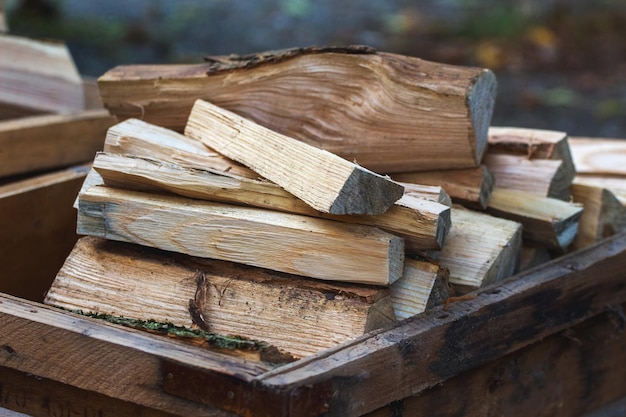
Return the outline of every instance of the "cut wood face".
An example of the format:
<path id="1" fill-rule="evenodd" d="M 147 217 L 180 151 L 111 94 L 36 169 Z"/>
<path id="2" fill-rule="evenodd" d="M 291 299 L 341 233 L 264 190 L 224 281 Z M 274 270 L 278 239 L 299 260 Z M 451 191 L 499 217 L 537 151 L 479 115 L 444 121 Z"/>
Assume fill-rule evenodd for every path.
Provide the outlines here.
<path id="1" fill-rule="evenodd" d="M 587 175 L 602 175 L 626 178 L 626 140 L 622 139 L 588 138 L 570 138 L 570 145 L 576 169 L 578 174 Z"/>

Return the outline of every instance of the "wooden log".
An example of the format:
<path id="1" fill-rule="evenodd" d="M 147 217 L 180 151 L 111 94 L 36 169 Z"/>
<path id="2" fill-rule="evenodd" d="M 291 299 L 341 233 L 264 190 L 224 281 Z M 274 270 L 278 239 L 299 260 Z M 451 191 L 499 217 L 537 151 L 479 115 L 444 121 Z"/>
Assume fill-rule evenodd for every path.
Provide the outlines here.
<path id="1" fill-rule="evenodd" d="M 473 167 L 479 163 L 486 146 L 488 129 L 494 104 L 496 81 L 492 72 L 484 69 L 453 66 L 424 61 L 416 58 L 352 47 L 290 50 L 240 57 L 222 57 L 205 64 L 191 65 L 136 65 L 115 67 L 97 80 L 105 107 L 121 119 L 135 117 L 179 131 L 183 130 L 195 99 L 201 98 L 241 115 L 277 132 L 325 149 L 376 172 L 394 172 Z"/>
<path id="2" fill-rule="evenodd" d="M 572 250 L 581 249 L 612 235 L 626 231 L 626 208 L 609 190 L 602 188 L 581 184 L 572 184 L 572 193 L 574 201 L 582 205 L 584 210 L 580 218 L 578 232 L 576 237 L 571 247 Z"/>
<path id="3" fill-rule="evenodd" d="M 450 227 L 450 211 L 447 206 L 409 194 L 405 195 L 383 214 L 375 216 L 365 215 L 332 215 L 318 212 L 296 197 L 271 182 L 238 177 L 229 173 L 204 171 L 144 158 L 101 153 L 96 156 L 93 166 L 105 184 L 112 187 L 134 189 L 141 191 L 157 191 L 164 190 L 187 197 L 257 207 L 351 223 L 378 227 L 405 239 L 405 249 L 409 252 L 416 252 L 422 250 L 440 250 Z"/>
<path id="4" fill-rule="evenodd" d="M 79 241 L 61 269 L 46 296 L 45 303 L 72 310 L 80 310 L 144 320 L 152 319 L 187 327 L 197 326 L 214 333 L 239 336 L 266 342 L 295 356 L 304 357 L 353 339 L 369 331 L 395 321 L 388 288 L 323 282 L 222 261 L 196 259 L 154 250 L 150 251 L 137 246 L 88 237 Z"/>
<path id="5" fill-rule="evenodd" d="M 393 179 L 405 183 L 411 183 L 440 186 L 448 193 L 454 202 L 460 204 L 479 209 L 486 209 L 494 185 L 494 181 L 493 177 L 486 166 L 482 165 L 476 168 L 403 173 L 398 173 L 393 175 Z"/>
<path id="6" fill-rule="evenodd" d="M 72 207 L 72 203 L 89 169 L 89 166 L 78 166 L 0 185 L 0 258 L 0 292 L 10 294 L 34 301 L 41 301 L 50 284 L 76 241 L 76 214 Z"/>
<path id="7" fill-rule="evenodd" d="M 440 186 L 432 186 L 419 184 L 409 183 L 404 183 L 400 183 L 404 188 L 404 195 L 411 195 L 420 198 L 440 203 L 449 207 L 453 204 L 450 195 Z"/>
<path id="8" fill-rule="evenodd" d="M 44 113 L 67 113 L 84 110 L 84 96 L 82 79 L 75 66 L 68 49 L 64 44 L 47 41 L 42 41 L 9 35 L 2 35 L 0 39 L 0 49 L 4 55 L 0 65 L 0 120 L 20 116 Z"/>
<path id="9" fill-rule="evenodd" d="M 444 247 L 438 255 L 437 260 L 441 266 L 448 269 L 450 283 L 454 285 L 458 292 L 466 292 L 506 278 L 514 274 L 517 270 L 522 242 L 522 229 L 520 224 L 516 222 L 491 216 L 483 213 L 459 208 L 452 208 L 452 227 L 449 233 Z"/>
<path id="10" fill-rule="evenodd" d="M 423 312 L 435 306 L 443 303 L 449 297 L 448 284 L 448 271 L 435 263 L 407 258 L 405 261 L 403 276 L 390 286 L 391 297 L 391 301 L 395 315 L 398 320 L 403 320 Z"/>
<path id="11" fill-rule="evenodd" d="M 571 195 L 569 189 L 575 175 L 574 171 L 566 167 L 565 163 L 561 160 L 529 159 L 523 156 L 487 153 L 483 161 L 494 177 L 496 186 L 500 188 L 523 191 L 542 197 L 549 197 L 569 201 Z"/>
<path id="12" fill-rule="evenodd" d="M 626 178 L 612 177 L 593 175 L 586 175 L 577 175 L 574 180 L 574 184 L 578 184 L 598 187 L 599 188 L 605 188 L 614 194 L 615 197 L 620 201 L 622 205 L 626 206 Z"/>
<path id="13" fill-rule="evenodd" d="M 544 264 L 552 259 L 552 256 L 550 252 L 546 247 L 529 242 L 524 242 L 521 252 L 520 261 L 519 271 L 521 272 Z"/>
<path id="14" fill-rule="evenodd" d="M 260 175 L 272 181 L 304 201 L 318 211 L 333 214 L 382 214 L 403 195 L 403 187 L 387 178 L 359 166 L 331 153 L 275 132 L 226 110 L 199 99 L 194 105 L 185 129 L 185 134 L 202 142 L 222 154 L 247 166 Z"/>
<path id="15" fill-rule="evenodd" d="M 57 168 L 90 161 L 94 158 L 96 152 L 102 150 L 107 129 L 115 123 L 114 118 L 110 116 L 106 110 L 91 110 L 65 115 L 47 115 L 27 117 L 0 122 L 0 177 L 32 172 L 46 169 Z"/>
<path id="16" fill-rule="evenodd" d="M 231 261 L 314 278 L 379 285 L 389 285 L 401 276 L 404 262 L 404 245 L 402 239 L 376 228 L 254 208 L 235 206 L 174 196 L 159 195 L 102 187 L 92 187 L 79 195 L 78 233 L 125 241 L 201 257 Z"/>
<path id="17" fill-rule="evenodd" d="M 626 177 L 626 167 L 624 163 L 626 156 L 626 140 L 622 139 L 595 138 L 574 137 L 570 139 L 570 146 L 577 173 L 583 175 L 600 175 L 616 177 Z"/>
<path id="18" fill-rule="evenodd" d="M 544 246 L 559 253 L 565 252 L 575 239 L 579 226 L 579 221 L 583 212 L 582 205 L 544 197 L 540 197 L 521 191 L 502 189 L 495 187 L 488 211 L 495 216 L 519 222 L 523 225 L 523 238 Z"/>

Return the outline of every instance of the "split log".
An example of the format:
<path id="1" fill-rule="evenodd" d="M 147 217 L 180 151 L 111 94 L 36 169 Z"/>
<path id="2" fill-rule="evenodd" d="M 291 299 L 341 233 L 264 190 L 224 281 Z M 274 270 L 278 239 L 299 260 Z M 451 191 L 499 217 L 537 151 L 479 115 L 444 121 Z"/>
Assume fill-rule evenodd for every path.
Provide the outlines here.
<path id="1" fill-rule="evenodd" d="M 46 296 L 45 303 L 68 309 L 102 313 L 144 320 L 154 320 L 187 327 L 198 326 L 213 333 L 241 336 L 267 342 L 296 356 L 306 356 L 353 339 L 369 331 L 395 321 L 387 288 L 324 282 L 221 261 L 199 259 L 86 236 L 79 240 L 57 276 Z"/>
<path id="2" fill-rule="evenodd" d="M 495 187 L 488 211 L 495 216 L 513 220 L 523 225 L 523 237 L 528 240 L 545 246 L 549 249 L 563 254 L 575 239 L 583 209 L 581 205 L 545 197 L 539 197 L 526 192 L 506 189 Z"/>
<path id="3" fill-rule="evenodd" d="M 254 208 L 234 206 L 174 196 L 160 195 L 102 187 L 92 187 L 79 195 L 78 233 L 125 241 L 201 257 L 231 261 L 314 278 L 388 286 L 402 275 L 404 256 L 404 243 L 402 239 L 376 228 Z"/>
<path id="4" fill-rule="evenodd" d="M 516 222 L 491 216 L 484 213 L 458 208 L 452 208 L 452 226 L 445 244 L 438 256 L 437 260 L 441 266 L 448 269 L 450 283 L 454 285 L 457 292 L 467 292 L 511 276 L 516 272 L 518 266 L 522 241 L 522 226 Z"/>
<path id="5" fill-rule="evenodd" d="M 487 143 L 487 130 L 490 123 L 495 97 L 496 81 L 492 72 L 484 69 L 453 66 L 424 61 L 416 58 L 375 51 L 369 47 L 295 49 L 248 56 L 213 57 L 209 63 L 194 65 L 144 65 L 118 66 L 100 77 L 98 81 L 104 106 L 121 119 L 138 118 L 179 131 L 183 131 L 194 101 L 199 98 L 225 108 L 277 132 L 322 148 L 376 172 L 394 172 L 473 167 L 479 164 Z"/>
<path id="6" fill-rule="evenodd" d="M 247 166 L 257 173 L 279 185 L 317 210 L 325 213 L 336 214 L 382 214 L 403 195 L 403 187 L 387 178 L 359 166 L 331 153 L 272 131 L 236 114 L 199 99 L 194 105 L 185 129 L 185 135 L 201 141 L 206 145 L 222 154 Z"/>
<path id="7" fill-rule="evenodd" d="M 552 256 L 549 250 L 544 246 L 538 245 L 531 242 L 524 242 L 521 252 L 520 261 L 519 272 L 525 271 L 532 268 L 539 266 L 551 260 Z"/>
<path id="8" fill-rule="evenodd" d="M 0 119 L 12 118 L 21 116 L 45 113 L 67 113 L 84 110 L 84 95 L 82 79 L 66 46 L 62 43 L 46 42 L 9 35 L 2 35 L 0 39 L 0 49 L 2 53 L 2 59 L 0 63 Z"/>
<path id="9" fill-rule="evenodd" d="M 598 187 L 601 188 L 605 188 L 613 193 L 615 197 L 619 200 L 622 205 L 626 206 L 626 178 L 610 177 L 591 175 L 577 175 L 574 180 L 574 184 L 578 184 Z"/>
<path id="10" fill-rule="evenodd" d="M 568 168 L 563 160 L 529 159 L 524 156 L 501 154 L 493 154 L 488 152 L 483 161 L 495 178 L 495 183 L 498 188 L 522 191 L 542 197 L 549 197 L 566 201 L 570 200 L 570 187 L 575 175 L 574 170 Z"/>
<path id="11" fill-rule="evenodd" d="M 626 177 L 626 144 L 626 139 L 588 138 L 576 137 L 570 139 L 570 147 L 578 175 L 600 175 L 616 177 Z"/>
<path id="12" fill-rule="evenodd" d="M 412 259 L 405 259 L 403 276 L 390 286 L 391 296 L 391 302 L 397 319 L 402 320 L 416 315 L 444 302 L 449 297 L 448 284 L 448 271 L 435 263 Z"/>
<path id="13" fill-rule="evenodd" d="M 626 231 L 626 208 L 608 189 L 581 184 L 572 184 L 572 194 L 575 202 L 583 205 L 584 210 L 580 219 L 578 231 L 576 238 L 573 243 L 571 249 L 575 250 L 584 248 L 612 235 Z"/>
<path id="14" fill-rule="evenodd" d="M 487 207 L 494 184 L 494 179 L 486 166 L 482 165 L 476 168 L 433 171 L 415 172 L 394 174 L 393 179 L 402 183 L 412 183 L 441 186 L 450 196 L 455 203 L 483 210 Z"/>
<path id="15" fill-rule="evenodd" d="M 96 152 L 102 150 L 107 129 L 116 122 L 105 110 L 91 110 L 65 115 L 48 115 L 25 117 L 0 122 L 0 177 L 37 171 L 46 169 L 62 167 L 90 161 L 94 158 Z"/>
<path id="16" fill-rule="evenodd" d="M 428 200 L 440 203 L 449 207 L 453 204 L 450 195 L 440 186 L 425 185 L 410 183 L 405 183 L 399 182 L 404 188 L 404 194 L 409 195 Z"/>
<path id="17" fill-rule="evenodd" d="M 442 204 L 417 197 L 412 194 L 405 195 L 383 214 L 375 216 L 363 215 L 331 215 L 318 212 L 296 197 L 271 182 L 260 180 L 254 180 L 222 172 L 213 172 L 187 168 L 174 164 L 138 157 L 101 153 L 96 156 L 93 166 L 102 179 L 103 183 L 111 187 L 131 189 L 142 191 L 166 191 L 192 198 L 263 208 L 327 219 L 378 227 L 405 239 L 405 249 L 409 252 L 441 249 L 450 226 L 450 209 Z M 146 147 L 146 154 L 151 151 Z"/>

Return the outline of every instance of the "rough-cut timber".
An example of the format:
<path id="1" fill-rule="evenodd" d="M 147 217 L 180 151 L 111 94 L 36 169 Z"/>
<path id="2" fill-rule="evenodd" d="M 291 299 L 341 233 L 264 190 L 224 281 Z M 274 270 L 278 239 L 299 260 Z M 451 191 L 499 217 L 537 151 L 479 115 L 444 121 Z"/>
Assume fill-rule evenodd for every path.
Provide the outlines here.
<path id="1" fill-rule="evenodd" d="M 79 240 L 57 276 L 46 296 L 45 303 L 67 309 L 88 311 L 145 320 L 151 319 L 187 327 L 197 326 L 214 333 L 239 336 L 266 342 L 298 357 L 306 356 L 353 339 L 369 331 L 395 321 L 388 288 L 324 282 L 227 262 L 194 258 L 90 237 Z"/>
<path id="2" fill-rule="evenodd" d="M 81 77 L 66 46 L 62 43 L 45 42 L 6 34 L 0 37 L 0 51 L 2 51 L 2 60 L 0 60 L 0 120 L 20 116 L 44 113 L 66 113 L 84 110 L 84 91 Z"/>
<path id="3" fill-rule="evenodd" d="M 626 206 L 626 178 L 591 175 L 577 175 L 574 180 L 573 184 L 579 184 L 598 187 L 599 188 L 605 188 L 611 191 L 620 202 L 622 205 Z"/>
<path id="4" fill-rule="evenodd" d="M 539 197 L 529 193 L 515 190 L 503 189 L 495 187 L 488 211 L 493 215 L 519 222 L 523 225 L 523 238 L 561 253 L 565 251 L 575 239 L 583 209 L 582 205 L 545 197 Z"/>
<path id="5" fill-rule="evenodd" d="M 402 239 L 377 228 L 254 208 L 235 206 L 175 196 L 160 195 L 102 187 L 92 187 L 79 195 L 78 234 L 99 236 L 114 240 L 125 241 L 201 257 L 225 260 L 320 279 L 382 285 L 389 285 L 401 276 L 404 262 L 404 243 Z"/>
<path id="6" fill-rule="evenodd" d="M 434 186 L 424 185 L 409 183 L 400 183 L 404 188 L 404 194 L 413 196 L 437 202 L 445 205 L 449 207 L 453 204 L 450 196 L 442 187 L 438 186 Z"/>
<path id="7" fill-rule="evenodd" d="M 405 261 L 403 276 L 390 286 L 392 304 L 395 315 L 398 320 L 402 320 L 423 312 L 427 309 L 431 308 L 444 302 L 449 297 L 448 284 L 448 271 L 435 263 L 407 258 Z"/>
<path id="8" fill-rule="evenodd" d="M 612 192 L 604 188 L 581 184 L 573 184 L 571 188 L 573 199 L 576 203 L 582 204 L 584 209 L 579 221 L 579 226 L 577 235 L 571 247 L 572 250 L 580 249 L 588 246 L 600 240 L 618 233 L 626 231 L 626 207 L 622 205 Z"/>
<path id="9" fill-rule="evenodd" d="M 196 100 L 184 132 L 187 136 L 199 140 L 218 152 L 247 166 L 260 175 L 274 182 L 319 211 L 332 214 L 382 214 L 403 195 L 404 188 L 391 180 L 331 153 L 272 131 L 229 111 L 202 100 Z"/>
<path id="10" fill-rule="evenodd" d="M 43 115 L 0 121 L 0 177 L 32 172 L 47 169 L 67 166 L 90 161 L 94 158 L 96 152 L 102 150 L 107 129 L 116 122 L 105 110 L 91 110 L 64 115 Z"/>
<path id="11" fill-rule="evenodd" d="M 137 65 L 116 67 L 100 77 L 98 81 L 104 105 L 113 114 L 123 119 L 134 117 L 179 131 L 183 130 L 194 101 L 200 98 L 232 111 L 280 133 L 325 149 L 376 172 L 386 173 L 407 171 L 473 167 L 478 165 L 487 143 L 487 132 L 494 104 L 496 81 L 492 72 L 484 69 L 454 66 L 424 61 L 416 58 L 375 51 L 370 48 L 345 48 L 332 50 L 321 48 L 237 57 L 213 58 L 211 63 L 192 65 Z"/>
<path id="12" fill-rule="evenodd" d="M 486 166 L 482 165 L 478 167 L 466 169 L 456 169 L 436 171 L 411 172 L 394 174 L 393 179 L 403 183 L 411 183 L 440 186 L 447 192 L 455 203 L 461 204 L 479 209 L 485 209 L 488 204 L 494 184 L 494 179 Z"/>
<path id="13" fill-rule="evenodd" d="M 583 175 L 602 175 L 616 177 L 626 177 L 626 139 L 590 138 L 572 137 L 569 142 L 577 173 Z"/>
<path id="14" fill-rule="evenodd" d="M 575 175 L 574 167 L 568 167 L 563 160 L 530 159 L 525 156 L 492 153 L 488 151 L 483 161 L 493 175 L 497 187 L 528 192 L 538 196 L 555 198 L 566 201 L 570 200 L 570 187 Z"/>
<path id="15" fill-rule="evenodd" d="M 405 239 L 405 248 L 410 252 L 441 249 L 450 226 L 450 209 L 445 205 L 407 193 L 383 214 L 375 216 L 367 215 L 332 215 L 318 212 L 299 199 L 273 183 L 267 181 L 235 176 L 229 172 L 200 170 L 160 161 L 133 156 L 125 156 L 117 154 L 99 153 L 94 160 L 93 166 L 105 184 L 112 187 L 134 189 L 141 191 L 167 191 L 183 196 L 205 200 L 237 204 L 269 209 L 298 214 L 378 227 Z M 151 149 L 146 148 L 144 153 L 149 154 Z"/>
<path id="16" fill-rule="evenodd" d="M 444 247 L 438 255 L 437 259 L 440 265 L 449 270 L 449 280 L 459 292 L 466 292 L 509 277 L 517 271 L 522 243 L 522 228 L 520 224 L 514 221 L 498 218 L 479 212 L 457 208 L 452 208 L 452 227 L 449 233 Z"/>

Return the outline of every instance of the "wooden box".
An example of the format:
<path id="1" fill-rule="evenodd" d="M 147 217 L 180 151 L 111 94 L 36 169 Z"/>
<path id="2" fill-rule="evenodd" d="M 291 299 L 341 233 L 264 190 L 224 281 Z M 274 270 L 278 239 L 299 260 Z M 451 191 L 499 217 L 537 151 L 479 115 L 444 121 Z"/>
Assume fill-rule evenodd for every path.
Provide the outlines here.
<path id="1" fill-rule="evenodd" d="M 304 416 L 366 416 L 375 417 L 412 416 L 584 416 L 626 396 L 626 234 L 617 235 L 587 249 L 566 256 L 474 293 L 475 297 L 444 306 L 287 365 L 272 368 L 246 359 L 185 344 L 174 340 L 58 310 L 39 303 L 60 264 L 43 263 L 43 253 L 57 247 L 66 257 L 75 238 L 71 221 L 58 232 L 34 224 L 31 240 L 20 245 L 13 238 L 26 232 L 9 213 L 25 213 L 34 205 L 47 214 L 52 225 L 75 214 L 59 208 L 70 207 L 81 181 L 66 180 L 39 188 L 52 195 L 40 201 L 25 198 L 8 210 L 10 194 L 0 194 L 2 233 L 2 269 L 0 273 L 0 299 L 0 407 L 33 416 Z M 18 263 L 24 267 L 22 271 L 9 267 Z"/>

